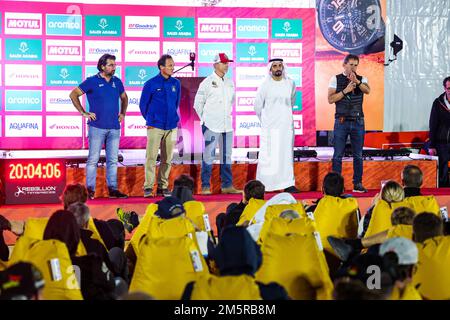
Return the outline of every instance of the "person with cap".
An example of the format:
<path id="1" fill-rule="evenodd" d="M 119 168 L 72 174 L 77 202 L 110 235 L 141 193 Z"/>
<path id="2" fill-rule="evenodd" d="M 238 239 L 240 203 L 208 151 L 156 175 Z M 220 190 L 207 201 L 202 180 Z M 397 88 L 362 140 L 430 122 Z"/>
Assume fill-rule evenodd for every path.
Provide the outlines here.
<path id="1" fill-rule="evenodd" d="M 158 206 L 158 208 L 156 212 L 155 211 L 155 215 L 163 219 L 170 219 L 175 218 L 185 213 L 186 212 L 182 203 L 178 198 L 171 196 L 167 196 L 169 197 L 165 197 L 162 201 L 157 202 Z"/>
<path id="2" fill-rule="evenodd" d="M 233 184 L 231 164 L 231 158 L 233 139 L 232 114 L 232 109 L 235 98 L 235 90 L 233 82 L 230 78 L 226 77 L 228 70 L 228 64 L 232 62 L 225 53 L 217 53 L 214 58 L 214 72 L 202 81 L 196 94 L 194 104 L 194 108 L 199 118 L 204 138 L 204 147 L 201 172 L 202 188 L 202 194 L 208 195 L 211 194 L 210 185 L 212 166 L 214 160 L 217 143 L 219 143 L 221 186 L 221 192 L 229 194 L 241 193 L 241 190 L 234 189 Z"/>
<path id="3" fill-rule="evenodd" d="M 296 88 L 294 81 L 287 76 L 287 68 L 282 59 L 274 58 L 269 61 L 267 77 L 260 86 L 257 91 L 254 106 L 255 111 L 261 123 L 260 148 L 259 152 L 256 179 L 262 182 L 265 186 L 267 191 L 272 191 L 284 189 L 285 192 L 296 193 L 300 192 L 295 186 L 295 182 L 293 162 L 294 130 L 292 106 L 295 104 Z"/>
<path id="4" fill-rule="evenodd" d="M 284 287 L 275 282 L 265 283 L 260 282 L 255 279 L 255 274 L 261 266 L 262 262 L 262 254 L 259 247 L 248 232 L 245 227 L 227 226 L 224 230 L 218 245 L 215 248 L 210 241 L 208 244 L 208 256 L 215 261 L 220 273 L 220 277 L 210 275 L 199 278 L 197 281 L 189 282 L 186 286 L 182 296 L 181 300 L 261 300 L 288 300 L 289 297 Z"/>
<path id="5" fill-rule="evenodd" d="M 0 300 L 42 300 L 41 293 L 45 283 L 44 279 L 41 273 L 33 264 L 25 262 L 20 262 L 10 266 L 10 267 L 0 273 Z"/>
<path id="6" fill-rule="evenodd" d="M 336 104 L 334 131 L 334 152 L 332 162 L 332 170 L 339 173 L 342 173 L 342 160 L 344 153 L 348 135 L 351 141 L 353 161 L 353 192 L 363 193 L 367 192 L 362 183 L 363 167 L 363 161 L 362 154 L 364 142 L 365 128 L 364 124 L 363 101 L 364 95 L 370 93 L 370 89 L 367 78 L 357 74 L 356 70 L 359 63 L 359 57 L 355 55 L 350 54 L 344 57 L 343 64 L 344 72 L 337 75 L 333 75 L 330 79 L 328 87 L 328 104 Z"/>
<path id="7" fill-rule="evenodd" d="M 395 281 L 393 290 L 391 294 L 391 300 L 422 300 L 421 296 L 414 286 L 412 280 L 412 278 L 415 266 L 418 262 L 418 249 L 415 243 L 408 239 L 401 237 L 396 237 L 387 240 L 379 247 L 379 253 L 383 258 L 384 264 L 394 281 Z"/>
<path id="8" fill-rule="evenodd" d="M 177 125 L 180 119 L 178 114 L 181 97 L 181 85 L 179 80 L 172 77 L 175 64 L 172 56 L 165 54 L 160 57 L 157 63 L 160 73 L 147 81 L 144 85 L 139 104 L 140 110 L 142 115 L 146 121 L 147 135 L 144 192 L 144 197 L 150 197 L 156 195 L 153 192 L 158 151 L 161 148 L 160 159 L 160 166 L 158 174 L 156 196 L 169 196 L 170 192 L 168 189 L 169 182 L 168 180 L 171 168 L 171 163 L 173 156 L 173 150 L 177 136 Z"/>

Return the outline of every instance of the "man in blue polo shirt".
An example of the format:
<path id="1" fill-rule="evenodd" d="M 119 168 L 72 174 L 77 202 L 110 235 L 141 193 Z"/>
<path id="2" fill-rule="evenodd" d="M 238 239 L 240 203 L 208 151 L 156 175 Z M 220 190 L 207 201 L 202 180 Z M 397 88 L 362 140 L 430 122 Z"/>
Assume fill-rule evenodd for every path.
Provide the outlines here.
<path id="1" fill-rule="evenodd" d="M 86 165 L 86 185 L 88 190 L 89 198 L 93 200 L 95 193 L 97 166 L 103 144 L 105 144 L 106 158 L 106 170 L 108 190 L 110 198 L 127 198 L 127 196 L 119 191 L 117 185 L 117 171 L 118 153 L 120 137 L 120 123 L 124 119 L 128 103 L 128 98 L 125 92 L 122 81 L 114 75 L 116 67 L 114 55 L 105 54 L 98 60 L 97 69 L 100 71 L 96 75 L 89 77 L 70 93 L 70 97 L 76 109 L 81 113 L 84 118 L 88 119 L 89 131 L 89 153 Z M 89 112 L 86 112 L 80 102 L 79 97 L 86 93 L 90 108 Z M 119 114 L 119 98 L 121 102 Z"/>
<path id="2" fill-rule="evenodd" d="M 177 136 L 177 125 L 179 120 L 178 111 L 181 94 L 181 90 L 180 81 L 171 77 L 174 70 L 174 61 L 170 55 L 163 54 L 157 62 L 160 73 L 156 76 L 148 80 L 144 85 L 140 100 L 140 109 L 142 116 L 146 119 L 147 131 L 146 160 L 145 167 L 144 197 L 149 197 L 154 195 L 153 190 L 155 176 L 156 162 L 159 148 L 161 147 L 160 160 L 156 196 L 170 196 L 170 192 L 168 189 L 168 181 L 173 153 L 173 148 L 175 144 Z"/>

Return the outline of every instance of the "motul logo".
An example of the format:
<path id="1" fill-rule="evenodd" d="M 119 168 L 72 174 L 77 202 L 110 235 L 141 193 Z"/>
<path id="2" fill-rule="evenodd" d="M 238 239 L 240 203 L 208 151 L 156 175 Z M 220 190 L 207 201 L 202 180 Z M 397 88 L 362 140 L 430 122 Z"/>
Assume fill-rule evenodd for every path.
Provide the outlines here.
<path id="1" fill-rule="evenodd" d="M 79 46 L 49 46 L 48 49 L 48 54 L 51 55 L 72 55 L 76 56 L 80 55 L 80 51 L 81 51 Z"/>
<path id="2" fill-rule="evenodd" d="M 40 29 L 40 20 L 36 19 L 13 19 L 9 18 L 11 19 L 7 19 L 7 27 L 10 28 L 33 29 Z"/>
<path id="3" fill-rule="evenodd" d="M 214 33 L 227 33 L 231 32 L 231 28 L 230 24 L 200 24 L 200 31 L 202 32 L 209 33 L 207 32 Z"/>
<path id="4" fill-rule="evenodd" d="M 243 106 L 253 106 L 254 104 L 255 98 L 253 97 L 240 97 L 238 100 L 238 105 Z"/>
<path id="5" fill-rule="evenodd" d="M 299 57 L 301 54 L 300 50 L 298 49 L 274 49 L 272 55 L 278 57 Z"/>

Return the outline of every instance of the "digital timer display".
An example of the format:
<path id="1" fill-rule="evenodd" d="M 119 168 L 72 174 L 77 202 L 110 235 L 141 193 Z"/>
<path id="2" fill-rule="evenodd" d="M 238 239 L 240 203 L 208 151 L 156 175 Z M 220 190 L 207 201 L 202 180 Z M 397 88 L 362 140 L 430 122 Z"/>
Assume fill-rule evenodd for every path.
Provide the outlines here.
<path id="1" fill-rule="evenodd" d="M 8 204 L 57 203 L 61 202 L 59 198 L 63 191 L 66 183 L 66 163 L 64 159 L 48 159 L 0 159 L 0 178 L 2 182 L 4 198 L 4 203 Z"/>
<path id="2" fill-rule="evenodd" d="M 53 163 L 49 162 L 49 163 L 13 163 L 9 164 L 9 180 L 34 179 L 52 179 L 61 177 L 61 163 Z"/>

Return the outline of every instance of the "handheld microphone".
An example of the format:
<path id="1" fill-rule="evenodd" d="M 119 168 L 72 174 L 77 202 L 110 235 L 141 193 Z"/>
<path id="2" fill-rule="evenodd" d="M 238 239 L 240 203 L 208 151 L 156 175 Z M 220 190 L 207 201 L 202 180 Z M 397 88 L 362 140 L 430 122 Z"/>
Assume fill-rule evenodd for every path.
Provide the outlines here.
<path id="1" fill-rule="evenodd" d="M 191 62 L 190 66 L 191 64 L 192 71 L 194 71 L 194 67 L 196 55 L 194 52 L 190 52 L 189 57 Z"/>

